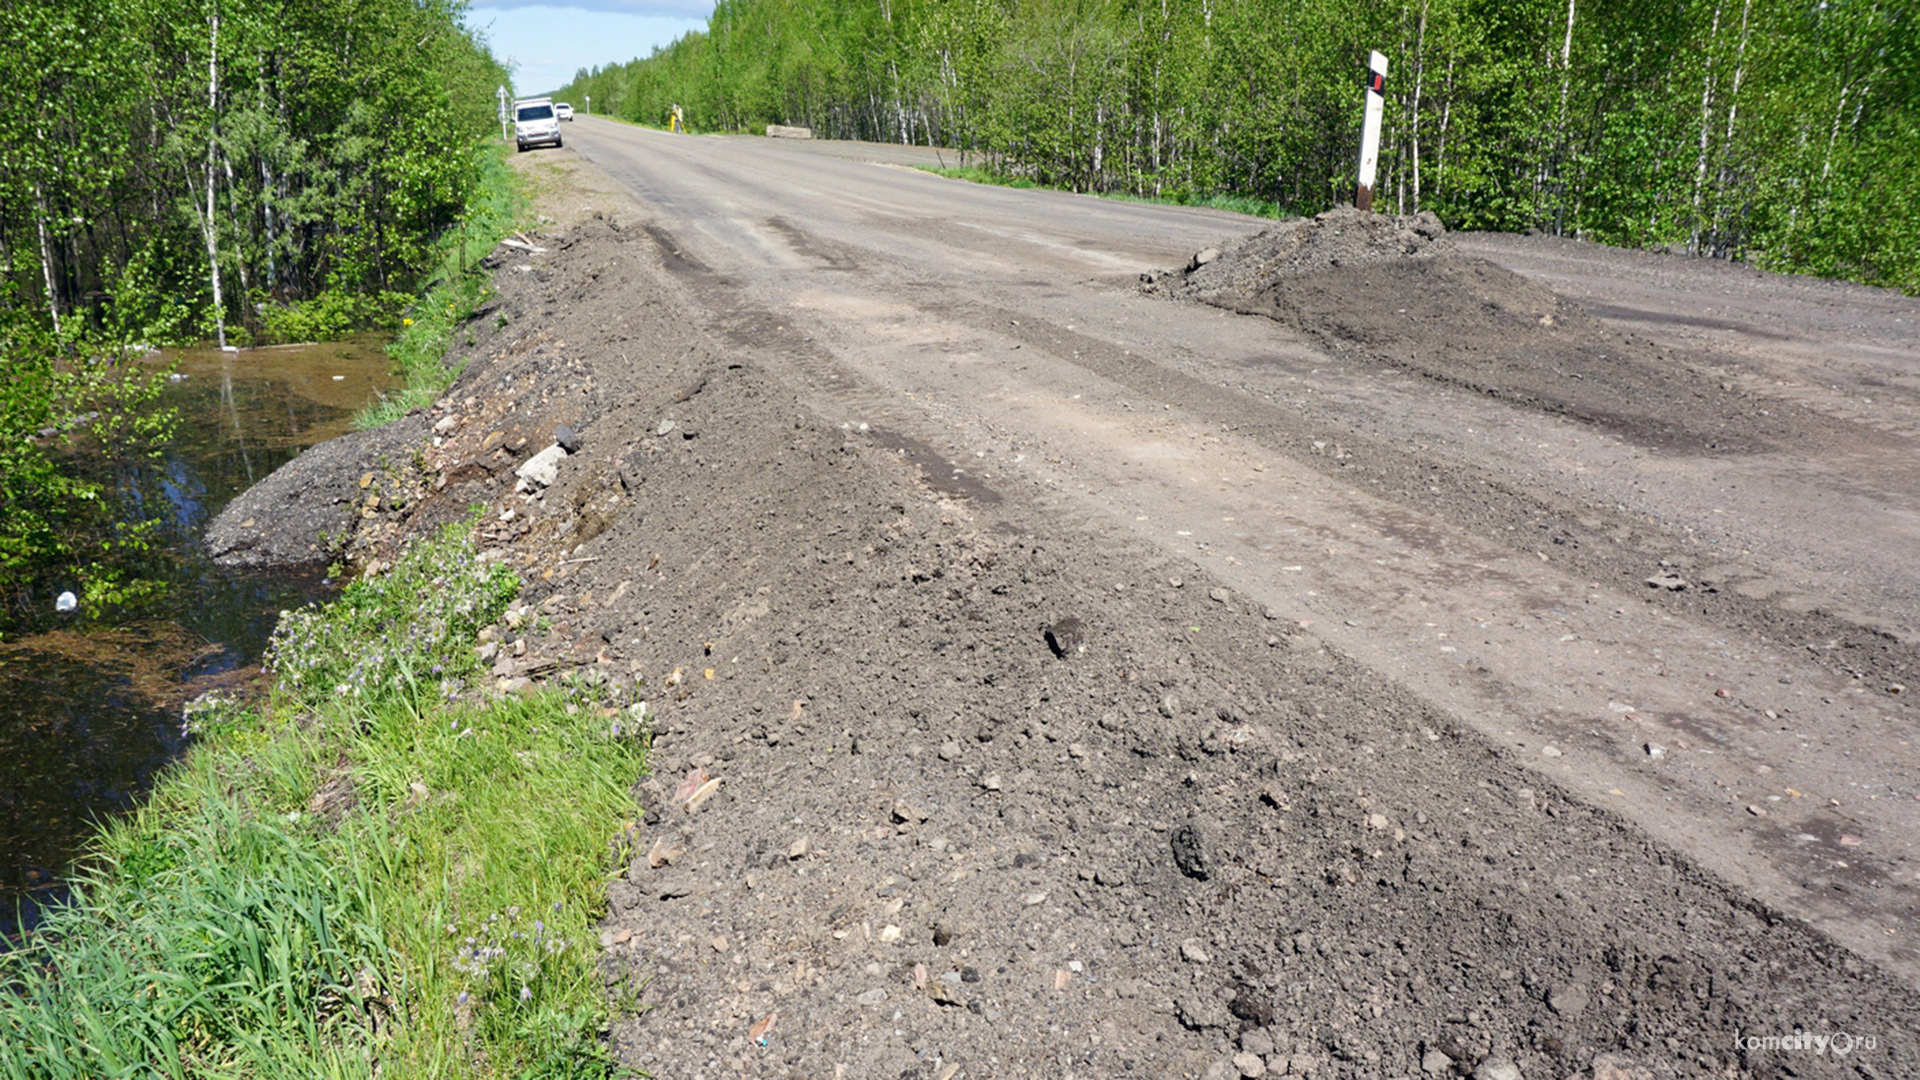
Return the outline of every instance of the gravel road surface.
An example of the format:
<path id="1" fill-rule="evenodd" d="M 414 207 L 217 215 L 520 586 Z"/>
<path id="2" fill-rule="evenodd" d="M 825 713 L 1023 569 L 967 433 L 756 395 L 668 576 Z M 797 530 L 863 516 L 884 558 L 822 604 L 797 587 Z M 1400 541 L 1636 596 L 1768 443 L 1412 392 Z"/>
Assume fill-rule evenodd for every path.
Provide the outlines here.
<path id="1" fill-rule="evenodd" d="M 962 184 L 910 168 L 952 157 L 901 146 L 675 136 L 582 117 L 562 151 L 519 156 L 547 223 L 493 260 L 499 293 L 458 345 L 467 374 L 429 416 L 436 445 L 363 506 L 358 559 L 484 499 L 494 553 L 523 567 L 540 621 L 502 629 L 501 684 L 577 671 L 614 698 L 645 697 L 656 714 L 655 752 L 603 937 L 609 990 L 638 1006 L 611 1034 L 621 1060 L 659 1076 L 1721 1077 L 1920 1075 L 1920 756 L 1913 747 L 1920 633 L 1920 301 L 1879 291 L 1538 237 L 1458 235 L 1281 279 L 1241 274 L 1310 230 L 1356 236 L 1350 216 L 1285 227 L 1228 213 Z"/>

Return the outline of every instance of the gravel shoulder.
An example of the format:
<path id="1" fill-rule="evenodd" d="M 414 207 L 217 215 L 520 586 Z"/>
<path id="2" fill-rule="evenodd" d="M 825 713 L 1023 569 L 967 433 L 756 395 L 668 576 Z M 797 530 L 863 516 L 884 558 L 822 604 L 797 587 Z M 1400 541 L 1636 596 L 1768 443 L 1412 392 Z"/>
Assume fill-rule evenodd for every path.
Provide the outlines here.
<path id="1" fill-rule="evenodd" d="M 989 288 L 957 301 L 915 276 L 854 280 L 879 257 L 787 220 L 764 282 L 715 255 L 741 225 L 661 213 L 676 193 L 619 180 L 568 151 L 517 160 L 542 186 L 540 252 L 496 252 L 497 297 L 460 339 L 466 375 L 418 424 L 421 454 L 394 456 L 365 487 L 349 556 L 375 571 L 397 542 L 484 503 L 489 553 L 521 568 L 538 622 L 501 630 L 500 686 L 561 678 L 629 684 L 655 708 L 654 774 L 637 782 L 629 870 L 610 886 L 603 975 L 626 1011 L 609 1036 L 620 1061 L 659 1076 L 1469 1076 L 1920 1076 L 1920 1003 L 1894 947 L 1861 947 L 1911 901 L 1912 864 L 1850 804 L 1793 815 L 1730 777 L 1776 786 L 1721 743 L 1754 746 L 1790 708 L 1834 716 L 1799 694 L 1838 700 L 1870 742 L 1907 736 L 1904 701 L 1886 694 L 1907 661 L 1899 605 L 1861 605 L 1860 619 L 1778 603 L 1817 574 L 1741 592 L 1750 558 L 1719 577 L 1676 528 L 1509 448 L 1462 449 L 1487 415 L 1513 445 L 1574 418 L 1592 444 L 1557 453 L 1630 457 L 1721 438 L 1755 458 L 1784 439 L 1780 431 L 1718 433 L 1716 411 L 1682 410 L 1621 436 L 1599 415 L 1619 393 L 1457 375 L 1492 354 L 1403 356 L 1396 323 L 1336 331 L 1309 294 L 1251 315 L 1138 295 L 1099 255 L 1058 255 L 1084 272 L 1072 317 Z M 1616 332 L 1539 289 L 1462 261 L 1430 290 L 1436 320 L 1464 286 L 1596 337 Z M 1587 703 L 1606 690 L 1581 642 L 1641 658 L 1687 683 L 1684 699 Z M 1725 645 L 1782 610 L 1781 652 L 1803 653 L 1807 626 L 1834 628 L 1825 654 L 1779 661 Z M 1444 423 L 1380 405 L 1439 385 L 1452 412 Z M 1687 808 L 1707 788 L 1731 826 L 1702 845 Z M 1740 871 L 1750 849 L 1804 850 L 1806 834 L 1822 847 L 1803 873 L 1782 854 Z M 1845 1052 L 1780 1047 L 1798 1032 L 1872 1040 Z M 1499 734 L 1501 697 L 1537 725 Z M 953 262 L 986 265 L 1006 249 L 972 248 Z M 1812 404 L 1787 419 L 1831 435 Z M 1688 589 L 1646 586 L 1670 570 Z"/>

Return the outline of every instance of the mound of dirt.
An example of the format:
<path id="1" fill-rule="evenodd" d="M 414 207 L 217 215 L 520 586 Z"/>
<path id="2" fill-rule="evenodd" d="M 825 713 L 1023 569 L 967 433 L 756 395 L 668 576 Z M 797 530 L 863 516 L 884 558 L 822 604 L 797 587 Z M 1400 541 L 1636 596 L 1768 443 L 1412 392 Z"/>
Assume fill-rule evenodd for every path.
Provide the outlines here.
<path id="1" fill-rule="evenodd" d="M 1209 301 L 1242 313 L 1266 316 L 1309 334 L 1332 353 L 1378 363 L 1525 407 L 1577 418 L 1645 446 L 1680 453 L 1752 453 L 1815 437 L 1822 425 L 1793 405 L 1769 403 L 1767 421 L 1755 424 L 1755 406 L 1687 357 L 1606 326 L 1580 306 L 1540 284 L 1482 259 L 1446 256 L 1330 268 L 1313 274 L 1275 280 L 1249 294 L 1222 295 Z"/>
<path id="2" fill-rule="evenodd" d="M 1286 220 L 1225 247 L 1199 252 L 1182 272 L 1147 276 L 1148 289 L 1225 305 L 1279 282 L 1332 269 L 1379 265 L 1433 257 L 1452 250 L 1441 221 L 1431 212 L 1402 216 L 1367 213 L 1341 206 L 1309 218 Z"/>
<path id="3" fill-rule="evenodd" d="M 1755 453 L 1819 439 L 1831 426 L 1788 402 L 1768 402 L 1762 423 L 1755 423 L 1758 406 L 1692 357 L 1609 327 L 1579 305 L 1538 283 L 1483 259 L 1460 256 L 1433 214 L 1398 217 L 1341 209 L 1271 227 L 1221 250 L 1200 252 L 1184 271 L 1148 276 L 1144 290 L 1274 319 L 1308 336 L 1334 355 L 1398 368 L 1428 379 L 1529 408 L 1579 419 L 1646 447 L 1677 453 Z"/>
<path id="4" fill-rule="evenodd" d="M 428 436 L 426 423 L 418 416 L 410 416 L 378 428 L 353 433 L 313 446 L 231 501 L 209 524 L 202 543 L 209 556 L 220 565 L 242 567 L 280 567 L 324 563 L 335 557 L 352 534 L 360 512 L 380 501 L 379 478 Z"/>

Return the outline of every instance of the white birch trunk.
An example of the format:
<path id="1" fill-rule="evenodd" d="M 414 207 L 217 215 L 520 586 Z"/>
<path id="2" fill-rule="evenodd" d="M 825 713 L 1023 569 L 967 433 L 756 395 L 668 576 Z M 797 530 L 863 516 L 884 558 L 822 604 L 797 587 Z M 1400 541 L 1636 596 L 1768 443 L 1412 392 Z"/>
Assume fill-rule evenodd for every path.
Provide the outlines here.
<path id="1" fill-rule="evenodd" d="M 218 100 L 218 51 L 219 15 L 217 7 L 210 17 L 210 30 L 208 143 L 203 173 L 204 179 L 205 206 L 201 222 L 204 242 L 207 250 L 217 343 L 223 350 L 226 346 L 222 282 L 219 265 L 215 188 L 217 137 L 216 111 Z"/>
<path id="2" fill-rule="evenodd" d="M 1689 254 L 1700 254 L 1702 206 L 1707 165 L 1714 88 L 1713 63 L 1722 9 L 1721 3 L 1716 2 L 1709 37 L 1705 51 L 1700 129 L 1692 203 L 1692 220 L 1690 229 Z"/>
<path id="3" fill-rule="evenodd" d="M 51 238 L 47 225 L 49 212 L 43 187 L 37 181 L 34 185 L 35 205 L 35 221 L 48 308 L 56 335 L 60 332 L 61 320 L 55 276 Z"/>
<path id="4" fill-rule="evenodd" d="M 1576 21 L 1576 0 L 1568 0 L 1567 17 L 1560 58 L 1561 80 L 1559 105 L 1555 123 L 1554 174 L 1556 185 L 1555 199 L 1554 232 L 1559 235 L 1564 232 L 1564 206 L 1560 205 L 1565 186 L 1561 172 L 1567 147 L 1570 141 L 1569 128 L 1570 124 L 1569 109 L 1571 78 L 1571 49 Z"/>
<path id="5" fill-rule="evenodd" d="M 1415 73 L 1410 124 L 1412 208 L 1416 215 L 1420 210 L 1421 187 L 1420 150 L 1420 113 L 1424 68 L 1424 38 L 1427 27 L 1429 4 L 1428 0 L 1423 0 L 1415 51 Z"/>

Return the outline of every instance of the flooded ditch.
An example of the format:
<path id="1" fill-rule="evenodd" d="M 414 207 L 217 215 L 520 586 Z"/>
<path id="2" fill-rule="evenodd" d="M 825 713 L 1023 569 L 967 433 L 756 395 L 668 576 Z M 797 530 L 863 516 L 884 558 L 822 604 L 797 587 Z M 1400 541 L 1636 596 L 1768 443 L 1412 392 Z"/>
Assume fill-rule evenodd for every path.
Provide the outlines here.
<path id="1" fill-rule="evenodd" d="M 153 359 L 176 370 L 163 400 L 180 414 L 179 430 L 162 457 L 114 479 L 133 504 L 159 508 L 168 551 L 168 596 L 159 610 L 137 622 L 110 627 L 53 621 L 0 642 L 0 938 L 32 924 L 41 906 L 63 895 L 61 880 L 101 820 L 136 807 L 160 770 L 185 749 L 180 706 L 203 691 L 256 680 L 260 656 L 280 609 L 326 595 L 325 567 L 271 574 L 222 569 L 205 558 L 197 543 L 207 523 L 229 500 L 309 446 L 346 432 L 353 412 L 392 385 L 382 338 L 368 337 L 343 342 L 246 350 L 167 350 Z"/>

